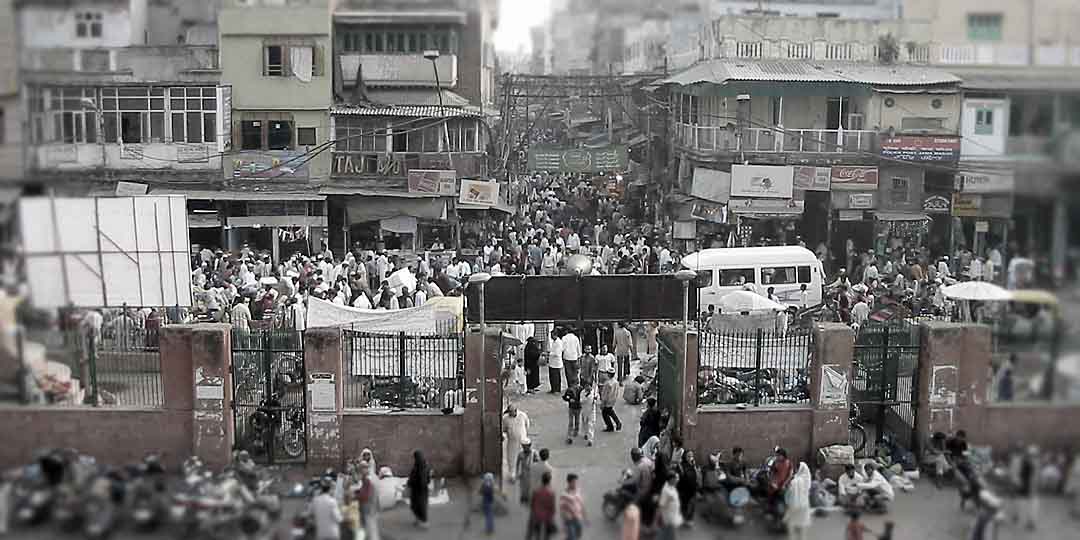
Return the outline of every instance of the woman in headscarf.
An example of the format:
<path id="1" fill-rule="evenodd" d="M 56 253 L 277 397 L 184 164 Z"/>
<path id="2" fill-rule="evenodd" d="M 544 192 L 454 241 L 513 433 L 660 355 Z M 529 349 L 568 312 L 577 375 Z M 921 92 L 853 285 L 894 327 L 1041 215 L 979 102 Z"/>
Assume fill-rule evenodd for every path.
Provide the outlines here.
<path id="1" fill-rule="evenodd" d="M 660 445 L 660 438 L 654 435 L 649 438 L 641 448 L 643 455 L 651 460 L 655 461 Z"/>
<path id="2" fill-rule="evenodd" d="M 811 523 L 810 491 L 812 480 L 809 468 L 805 462 L 800 462 L 798 470 L 787 486 L 786 501 L 787 507 L 784 520 L 788 527 L 789 537 L 793 540 L 805 540 Z"/>
<path id="3" fill-rule="evenodd" d="M 428 514 L 430 470 L 421 451 L 417 450 L 414 453 L 414 464 L 407 480 L 410 496 L 410 507 L 416 519 L 416 525 L 421 528 L 427 528 Z"/>
<path id="4" fill-rule="evenodd" d="M 681 511 L 684 521 L 688 526 L 692 525 L 695 513 L 696 499 L 701 484 L 699 471 L 696 462 L 693 451 L 687 451 L 683 454 L 681 463 L 679 467 L 679 480 L 677 485 L 681 506 Z"/>
<path id="5" fill-rule="evenodd" d="M 377 469 L 376 461 L 373 456 L 373 451 L 369 448 L 364 448 L 360 454 L 360 459 L 361 469 L 366 463 L 366 471 L 364 470 L 359 471 L 361 479 L 369 475 L 377 478 L 378 467 Z"/>

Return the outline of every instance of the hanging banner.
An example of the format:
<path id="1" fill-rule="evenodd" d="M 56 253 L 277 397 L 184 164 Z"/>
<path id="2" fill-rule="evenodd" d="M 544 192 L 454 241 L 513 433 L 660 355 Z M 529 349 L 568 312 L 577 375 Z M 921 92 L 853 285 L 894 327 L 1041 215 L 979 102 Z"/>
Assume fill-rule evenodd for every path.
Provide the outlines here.
<path id="1" fill-rule="evenodd" d="M 805 207 L 805 201 L 790 199 L 770 199 L 732 198 L 729 203 L 728 208 L 730 212 L 740 215 L 785 216 L 797 216 L 802 214 Z"/>
<path id="2" fill-rule="evenodd" d="M 693 171 L 693 177 L 690 194 L 694 197 L 718 203 L 727 203 L 731 193 L 731 173 L 717 170 L 700 167 L 695 167 Z"/>
<path id="3" fill-rule="evenodd" d="M 839 190 L 854 190 L 863 191 L 876 189 L 878 185 L 878 178 L 879 176 L 877 167 L 853 166 L 835 166 L 831 168 L 830 188 L 834 191 Z"/>
<path id="4" fill-rule="evenodd" d="M 462 179 L 460 185 L 459 203 L 493 206 L 497 203 L 499 190 L 499 185 L 495 182 L 468 180 Z"/>
<path id="5" fill-rule="evenodd" d="M 528 167 L 530 171 L 540 171 L 578 173 L 616 172 L 625 171 L 628 167 L 628 151 L 626 147 L 621 145 L 614 145 L 595 149 L 560 148 L 534 148 L 529 150 L 528 157 Z"/>
<path id="6" fill-rule="evenodd" d="M 830 191 L 831 177 L 832 171 L 831 167 L 794 166 L 794 186 L 796 190 L 813 191 Z"/>
<path id="7" fill-rule="evenodd" d="M 430 194 L 434 196 L 453 196 L 457 191 L 457 172 L 454 170 L 434 170 L 412 169 L 407 172 L 408 184 L 408 192 L 418 194 Z"/>
<path id="8" fill-rule="evenodd" d="M 771 198 L 788 199 L 792 198 L 794 186 L 793 168 L 789 166 L 733 165 L 731 175 L 731 197 Z"/>

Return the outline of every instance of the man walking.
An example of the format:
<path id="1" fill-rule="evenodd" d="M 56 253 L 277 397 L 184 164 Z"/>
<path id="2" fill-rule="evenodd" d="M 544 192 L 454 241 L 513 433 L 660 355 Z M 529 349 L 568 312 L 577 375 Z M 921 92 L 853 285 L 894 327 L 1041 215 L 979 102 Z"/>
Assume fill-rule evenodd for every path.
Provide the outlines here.
<path id="1" fill-rule="evenodd" d="M 559 498 L 559 508 L 566 532 L 566 540 L 581 540 L 584 526 L 587 521 L 583 498 L 577 487 L 578 475 L 572 473 L 567 475 L 567 486 L 565 491 Z"/>
<path id="2" fill-rule="evenodd" d="M 560 393 L 562 389 L 563 348 L 563 340 L 560 334 L 560 330 L 556 329 L 549 345 L 548 360 L 549 382 L 550 388 L 549 393 L 556 394 Z"/>
<path id="3" fill-rule="evenodd" d="M 521 446 L 514 463 L 512 474 L 511 483 L 516 479 L 519 483 L 520 497 L 520 501 L 523 505 L 529 502 L 532 492 L 532 465 L 540 460 L 538 453 L 532 448 L 530 440 L 527 438 L 521 441 Z"/>
<path id="4" fill-rule="evenodd" d="M 582 345 L 580 339 L 576 334 L 576 330 L 572 329 L 565 333 L 562 339 L 563 359 L 568 386 L 572 386 L 576 384 L 580 385 L 580 359 L 582 355 Z"/>
<path id="5" fill-rule="evenodd" d="M 526 373 L 526 389 L 527 393 L 533 393 L 539 390 L 540 383 L 539 361 L 541 353 L 541 346 L 534 336 L 528 336 L 524 352 L 524 365 Z"/>
<path id="6" fill-rule="evenodd" d="M 591 389 L 597 381 L 597 375 L 598 363 L 597 359 L 593 354 L 592 346 L 587 344 L 584 348 L 585 352 L 581 357 L 579 364 L 579 377 L 581 386 L 585 389 Z"/>
<path id="7" fill-rule="evenodd" d="M 580 431 L 581 423 L 582 403 L 581 398 L 582 390 L 577 384 L 571 383 L 571 385 L 563 395 L 563 400 L 567 402 L 568 406 L 568 419 L 567 444 L 572 444 L 574 439 L 579 435 Z"/>
<path id="8" fill-rule="evenodd" d="M 639 422 L 640 426 L 638 440 L 638 447 L 642 447 L 651 437 L 660 435 L 661 429 L 661 412 L 656 408 L 656 398 L 647 398 L 647 408 L 643 413 Z"/>
<path id="9" fill-rule="evenodd" d="M 556 499 L 550 484 L 553 476 L 549 473 L 544 473 L 541 482 L 541 486 L 536 491 L 531 501 L 527 535 L 527 540 L 550 540 L 556 530 L 555 523 Z"/>
<path id="10" fill-rule="evenodd" d="M 601 413 L 605 426 L 605 432 L 621 431 L 622 424 L 614 409 L 619 391 L 619 384 L 614 370 L 608 370 L 600 377 L 603 381 L 600 388 Z"/>
<path id="11" fill-rule="evenodd" d="M 502 418 L 503 433 L 505 438 L 504 441 L 504 461 L 509 467 L 513 467 L 515 457 L 521 450 L 523 441 L 528 438 L 528 430 L 530 427 L 530 420 L 528 415 L 524 411 L 520 411 L 515 404 L 510 404 Z"/>
<path id="12" fill-rule="evenodd" d="M 621 381 L 628 377 L 630 372 L 630 361 L 634 346 L 632 335 L 627 327 L 626 323 L 617 323 L 614 332 L 614 338 L 615 354 L 618 366 L 618 379 Z"/>

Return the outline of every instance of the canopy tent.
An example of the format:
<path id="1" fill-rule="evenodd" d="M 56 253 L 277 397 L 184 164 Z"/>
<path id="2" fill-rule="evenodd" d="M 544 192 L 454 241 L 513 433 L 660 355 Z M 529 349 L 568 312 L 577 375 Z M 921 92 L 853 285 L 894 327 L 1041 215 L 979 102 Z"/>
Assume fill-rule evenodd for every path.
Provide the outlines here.
<path id="1" fill-rule="evenodd" d="M 350 223 L 361 223 L 385 220 L 402 216 L 407 216 L 426 219 L 443 220 L 447 218 L 446 202 L 439 198 L 411 198 L 399 197 L 355 196 L 349 198 L 346 204 L 347 215 Z"/>
<path id="2" fill-rule="evenodd" d="M 774 301 L 754 292 L 748 291 L 735 291 L 722 297 L 717 304 L 717 308 L 723 313 L 735 313 L 762 311 L 782 311 L 786 310 L 786 306 Z"/>

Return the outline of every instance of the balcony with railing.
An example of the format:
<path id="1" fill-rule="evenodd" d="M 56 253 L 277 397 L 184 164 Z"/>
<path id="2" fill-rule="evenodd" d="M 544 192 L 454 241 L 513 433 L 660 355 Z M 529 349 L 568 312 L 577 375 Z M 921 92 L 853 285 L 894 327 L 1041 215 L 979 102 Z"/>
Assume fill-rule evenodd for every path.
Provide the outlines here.
<path id="1" fill-rule="evenodd" d="M 867 130 L 832 129 L 803 129 L 758 127 L 741 129 L 724 126 L 707 126 L 675 123 L 676 144 L 685 149 L 702 153 L 728 152 L 783 153 L 810 154 L 835 154 L 873 152 L 877 141 L 878 132 Z"/>

